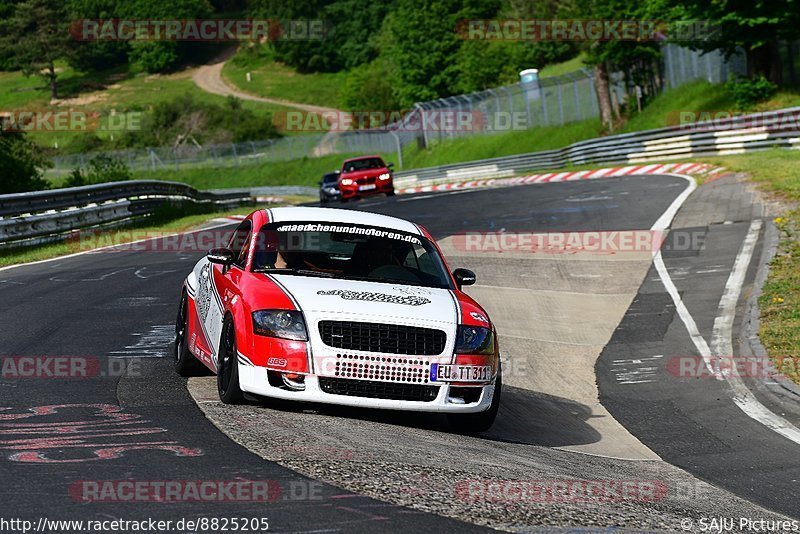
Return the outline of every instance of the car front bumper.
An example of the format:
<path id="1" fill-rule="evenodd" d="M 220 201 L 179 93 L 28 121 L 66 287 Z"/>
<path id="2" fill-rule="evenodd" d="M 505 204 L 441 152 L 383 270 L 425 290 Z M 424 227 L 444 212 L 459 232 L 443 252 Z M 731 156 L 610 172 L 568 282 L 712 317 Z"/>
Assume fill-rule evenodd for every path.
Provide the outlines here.
<path id="1" fill-rule="evenodd" d="M 349 199 L 357 197 L 369 196 L 369 195 L 390 193 L 393 189 L 393 180 L 386 180 L 380 181 L 380 180 L 375 183 L 375 189 L 365 190 L 358 190 L 359 185 L 345 186 L 340 186 L 341 197 L 345 199 Z"/>
<path id="2" fill-rule="evenodd" d="M 494 384 L 480 386 L 481 392 L 477 402 L 466 404 L 460 404 L 449 400 L 450 388 L 449 384 L 442 384 L 435 399 L 431 401 L 415 401 L 362 397 L 327 393 L 320 388 L 319 378 L 315 375 L 305 375 L 305 391 L 296 391 L 270 385 L 267 368 L 239 364 L 239 377 L 242 390 L 260 396 L 308 402 L 378 409 L 443 413 L 476 413 L 488 410 L 491 405 L 495 389 Z"/>

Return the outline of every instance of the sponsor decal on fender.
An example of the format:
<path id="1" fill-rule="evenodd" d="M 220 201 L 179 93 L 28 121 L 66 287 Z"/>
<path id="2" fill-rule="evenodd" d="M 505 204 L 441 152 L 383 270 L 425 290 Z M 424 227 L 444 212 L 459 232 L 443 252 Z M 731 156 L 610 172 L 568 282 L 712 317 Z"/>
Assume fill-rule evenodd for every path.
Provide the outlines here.
<path id="1" fill-rule="evenodd" d="M 288 365 L 288 361 L 286 359 L 278 358 L 269 358 L 267 362 L 267 366 L 274 367 L 279 367 L 284 368 Z"/>
<path id="2" fill-rule="evenodd" d="M 477 312 L 470 312 L 470 316 L 474 319 L 481 322 L 489 324 L 489 320 L 483 315 Z"/>
<path id="3" fill-rule="evenodd" d="M 362 291 L 338 290 L 321 290 L 316 292 L 319 295 L 337 295 L 346 300 L 354 300 L 378 302 L 400 304 L 414 306 L 419 306 L 428 304 L 432 301 L 426 298 L 417 296 L 407 296 L 391 295 L 383 293 L 377 293 Z"/>

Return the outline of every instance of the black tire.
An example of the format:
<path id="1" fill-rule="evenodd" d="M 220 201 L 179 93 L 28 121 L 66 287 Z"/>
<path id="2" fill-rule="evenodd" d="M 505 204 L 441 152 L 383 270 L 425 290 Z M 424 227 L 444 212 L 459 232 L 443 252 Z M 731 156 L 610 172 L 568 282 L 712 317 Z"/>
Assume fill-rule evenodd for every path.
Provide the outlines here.
<path id="1" fill-rule="evenodd" d="M 174 347 L 173 348 L 174 366 L 175 370 L 180 376 L 187 377 L 198 375 L 203 368 L 203 364 L 197 360 L 188 348 L 188 344 L 186 339 L 188 330 L 188 298 L 185 290 L 183 290 L 176 323 Z"/>
<path id="2" fill-rule="evenodd" d="M 502 369 L 500 368 L 496 379 L 494 396 L 490 408 L 483 412 L 463 414 L 447 414 L 448 424 L 456 431 L 460 433 L 471 433 L 484 432 L 489 430 L 493 424 L 497 416 L 499 408 L 502 390 Z"/>
<path id="3" fill-rule="evenodd" d="M 389 197 L 392 197 L 396 195 L 396 193 L 394 189 L 391 190 L 391 191 L 387 193 L 388 198 Z"/>
<path id="4" fill-rule="evenodd" d="M 347 203 L 348 201 L 348 199 L 344 197 L 340 197 L 340 203 Z"/>
<path id="5" fill-rule="evenodd" d="M 244 400 L 244 395 L 240 387 L 238 372 L 238 359 L 236 349 L 235 330 L 233 321 L 228 317 L 224 322 L 220 345 L 220 349 L 217 372 L 217 383 L 219 396 L 221 401 L 226 404 L 241 404 Z"/>

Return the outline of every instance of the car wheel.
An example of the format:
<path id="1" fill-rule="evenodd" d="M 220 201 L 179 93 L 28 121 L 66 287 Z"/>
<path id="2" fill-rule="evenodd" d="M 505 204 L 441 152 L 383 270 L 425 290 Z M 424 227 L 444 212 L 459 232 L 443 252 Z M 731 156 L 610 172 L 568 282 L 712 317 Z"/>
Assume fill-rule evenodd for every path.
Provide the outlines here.
<path id="1" fill-rule="evenodd" d="M 199 373 L 203 366 L 194 356 L 189 350 L 187 341 L 188 323 L 188 297 L 184 289 L 182 296 L 176 322 L 174 348 L 174 368 L 179 375 L 185 377 L 193 376 Z"/>
<path id="2" fill-rule="evenodd" d="M 502 370 L 500 369 L 496 380 L 494 396 L 490 408 L 484 412 L 464 414 L 447 414 L 448 422 L 453 429 L 460 433 L 472 433 L 483 432 L 489 430 L 493 424 L 497 416 L 500 403 L 502 388 Z"/>
<path id="3" fill-rule="evenodd" d="M 394 189 L 393 189 L 388 192 L 387 191 L 387 196 L 392 197 L 396 195 L 396 193 Z"/>
<path id="4" fill-rule="evenodd" d="M 321 195 L 320 196 L 320 204 L 326 204 L 328 201 L 329 200 L 325 197 Z"/>
<path id="5" fill-rule="evenodd" d="M 238 367 L 238 360 L 236 348 L 235 331 L 234 324 L 231 319 L 226 319 L 223 327 L 217 372 L 217 383 L 219 396 L 221 401 L 226 404 L 241 404 L 244 400 L 244 396 L 239 384 Z"/>
<path id="6" fill-rule="evenodd" d="M 348 199 L 344 197 L 341 197 L 340 200 L 341 203 L 347 203 L 348 201 Z"/>

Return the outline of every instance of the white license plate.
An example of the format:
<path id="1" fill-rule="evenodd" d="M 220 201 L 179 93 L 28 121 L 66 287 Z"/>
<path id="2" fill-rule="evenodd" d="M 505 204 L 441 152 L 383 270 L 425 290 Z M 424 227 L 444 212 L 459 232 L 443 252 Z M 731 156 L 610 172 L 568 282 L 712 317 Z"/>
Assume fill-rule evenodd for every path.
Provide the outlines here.
<path id="1" fill-rule="evenodd" d="M 372 190 L 376 188 L 376 185 L 374 184 L 365 184 L 367 185 L 362 185 L 358 187 L 358 190 L 361 191 Z"/>
<path id="2" fill-rule="evenodd" d="M 432 364 L 430 371 L 430 380 L 433 382 L 487 382 L 491 380 L 492 376 L 492 366 L 486 366 L 462 365 L 440 364 Z"/>

